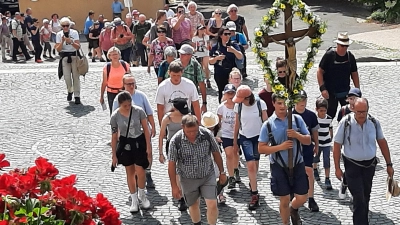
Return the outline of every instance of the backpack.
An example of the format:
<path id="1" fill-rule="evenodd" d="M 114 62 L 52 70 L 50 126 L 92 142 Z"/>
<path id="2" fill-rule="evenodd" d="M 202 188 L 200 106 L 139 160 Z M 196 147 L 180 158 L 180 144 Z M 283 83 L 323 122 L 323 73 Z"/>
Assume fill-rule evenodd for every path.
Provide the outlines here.
<path id="1" fill-rule="evenodd" d="M 264 122 L 262 118 L 262 111 L 261 104 L 259 96 L 256 96 L 256 101 L 257 107 L 259 111 L 259 116 L 261 119 L 261 123 L 263 123 Z M 242 129 L 241 116 L 242 109 L 243 105 L 243 103 L 239 103 L 238 108 L 238 116 L 239 116 L 238 118 L 240 126 L 239 130 L 240 129 Z"/>
<path id="2" fill-rule="evenodd" d="M 125 32 L 127 32 L 127 26 L 125 25 L 123 25 Z M 114 27 L 113 30 L 114 35 L 116 35 L 116 27 Z"/>
<path id="3" fill-rule="evenodd" d="M 344 126 L 343 143 L 344 143 L 346 135 L 346 132 L 347 128 L 349 129 L 349 133 L 348 137 L 349 145 L 351 145 L 350 136 L 350 119 L 351 119 L 350 115 L 351 114 L 347 115 Z M 368 114 L 367 119 L 368 120 L 370 120 L 374 125 L 376 133 L 376 138 L 378 137 L 377 122 L 376 120 L 372 115 Z"/>
<path id="4" fill-rule="evenodd" d="M 267 121 L 266 126 L 267 126 L 268 136 L 270 141 L 270 145 L 272 146 L 276 146 L 278 145 L 276 142 L 272 133 L 272 129 L 270 124 L 269 121 Z M 281 161 L 283 166 L 287 169 L 288 169 L 288 167 L 285 163 L 279 151 L 277 152 L 275 152 L 276 157 Z M 296 155 L 295 158 L 295 162 L 297 162 L 299 153 L 299 151 L 302 155 L 302 147 L 299 141 L 297 141 L 297 147 L 299 150 Z M 293 115 L 295 119 L 296 127 L 299 128 L 299 118 L 294 115 Z M 276 158 L 273 158 L 274 162 L 274 163 L 278 163 Z M 286 171 L 287 173 L 290 171 Z"/>
<path id="5" fill-rule="evenodd" d="M 12 29 L 13 31 L 12 27 L 12 23 L 13 21 L 17 22 L 17 26 L 15 30 L 19 29 L 18 28 L 19 25 L 20 27 L 20 24 L 17 20 L 13 19 L 12 18 L 9 24 L 9 31 L 12 35 Z"/>
<path id="6" fill-rule="evenodd" d="M 107 76 L 107 80 L 108 80 L 111 69 L 111 62 L 107 62 L 106 66 Z M 122 65 L 125 71 L 126 73 L 128 69 L 126 64 L 125 61 L 121 60 L 120 61 L 120 62 Z"/>
<path id="7" fill-rule="evenodd" d="M 235 67 L 239 69 L 240 70 L 242 70 L 244 67 L 244 62 L 240 62 L 240 61 L 236 59 L 236 56 L 235 59 L 233 67 Z M 218 40 L 217 45 L 216 51 L 217 49 L 219 52 L 220 47 L 220 43 Z M 243 53 L 241 48 L 240 47 L 242 45 L 238 45 L 244 57 L 245 57 Z M 226 60 L 230 62 L 232 62 L 227 58 L 224 59 Z M 243 60 L 245 58 L 241 59 Z M 243 49 L 244 51 L 244 48 Z"/>
<path id="8" fill-rule="evenodd" d="M 182 131 L 182 135 L 176 135 L 175 138 L 174 142 L 175 146 L 175 149 L 176 147 L 177 151 L 179 151 L 181 147 L 181 144 L 183 132 Z M 214 138 L 206 131 L 202 133 L 206 134 L 203 136 L 201 136 L 202 140 L 204 140 L 204 139 L 208 141 L 209 141 L 210 147 L 211 145 L 211 138 Z"/>
<path id="9" fill-rule="evenodd" d="M 325 50 L 327 51 L 325 52 L 334 51 L 335 51 L 336 47 L 332 46 L 331 46 Z M 348 57 L 348 62 L 351 63 L 350 58 L 350 53 L 351 53 L 348 49 L 346 53 Z M 333 63 L 336 59 L 336 55 L 335 53 L 333 60 Z"/>

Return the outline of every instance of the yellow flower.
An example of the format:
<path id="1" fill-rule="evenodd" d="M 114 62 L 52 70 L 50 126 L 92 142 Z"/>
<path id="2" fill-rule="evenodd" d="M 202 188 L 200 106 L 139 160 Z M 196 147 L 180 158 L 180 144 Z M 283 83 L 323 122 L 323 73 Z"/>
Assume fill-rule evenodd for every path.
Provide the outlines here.
<path id="1" fill-rule="evenodd" d="M 315 44 L 317 43 L 317 40 L 316 39 L 312 39 L 312 43 Z"/>
<path id="2" fill-rule="evenodd" d="M 265 16 L 267 15 L 263 16 L 263 20 L 266 21 L 270 20 L 269 19 L 269 16 Z"/>
<path id="3" fill-rule="evenodd" d="M 266 57 L 268 55 L 264 52 L 261 52 L 260 55 L 262 57 Z"/>
<path id="4" fill-rule="evenodd" d="M 303 86 L 302 85 L 298 85 L 298 89 L 301 90 L 303 90 Z"/>
<path id="5" fill-rule="evenodd" d="M 307 66 L 308 69 L 311 69 L 313 65 L 313 63 L 311 61 Z"/>
<path id="6" fill-rule="evenodd" d="M 322 28 L 320 28 L 319 31 L 319 33 L 324 34 L 326 31 L 325 27 L 324 29 Z"/>
<path id="7" fill-rule="evenodd" d="M 302 22 L 308 22 L 308 20 L 305 16 L 302 20 L 304 21 Z"/>
<path id="8" fill-rule="evenodd" d="M 270 15 L 274 15 L 275 14 L 275 10 L 274 9 L 270 9 L 269 12 Z"/>
<path id="9" fill-rule="evenodd" d="M 277 21 L 273 20 L 271 22 L 272 26 L 275 26 L 276 22 Z"/>
<path id="10" fill-rule="evenodd" d="M 267 75 L 266 73 L 264 77 L 268 79 L 270 78 L 270 74 L 267 73 Z"/>
<path id="11" fill-rule="evenodd" d="M 314 23 L 314 19 L 311 19 L 307 22 L 311 25 Z"/>
<path id="12" fill-rule="evenodd" d="M 286 98 L 288 98 L 289 94 L 288 96 L 288 93 L 284 93 L 286 94 L 282 95 Z"/>
<path id="13" fill-rule="evenodd" d="M 299 8 L 303 9 L 304 7 L 305 9 L 305 3 L 301 2 L 300 1 Z"/>
<path id="14" fill-rule="evenodd" d="M 299 93 L 298 90 L 294 89 L 296 90 L 293 90 L 293 92 L 294 94 L 298 94 Z"/>
<path id="15" fill-rule="evenodd" d="M 262 67 L 264 67 L 265 66 L 264 61 L 261 60 L 259 63 L 261 66 Z"/>
<path id="16" fill-rule="evenodd" d="M 260 37 L 263 35 L 263 32 L 261 31 L 257 31 L 256 34 L 259 38 Z"/>
<path id="17" fill-rule="evenodd" d="M 297 11 L 296 13 L 295 11 L 295 15 L 299 17 L 301 16 L 301 12 Z"/>
<path id="18" fill-rule="evenodd" d="M 280 7 L 283 11 L 286 7 L 285 4 L 281 4 Z"/>
<path id="19" fill-rule="evenodd" d="M 253 47 L 252 50 L 254 53 L 257 53 L 257 48 Z"/>

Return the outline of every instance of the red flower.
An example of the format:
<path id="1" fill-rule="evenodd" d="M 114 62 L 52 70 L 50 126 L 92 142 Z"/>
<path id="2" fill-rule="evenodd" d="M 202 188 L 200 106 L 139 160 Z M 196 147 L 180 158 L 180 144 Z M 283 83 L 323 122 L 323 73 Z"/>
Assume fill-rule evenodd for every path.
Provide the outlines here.
<path id="1" fill-rule="evenodd" d="M 1 155 L 0 153 L 0 170 L 1 170 L 5 167 L 9 167 L 10 165 L 9 161 L 5 160 L 4 161 L 5 155 L 3 152 Z"/>
<path id="2" fill-rule="evenodd" d="M 0 225 L 8 225 L 8 221 L 2 220 L 1 222 L 0 220 Z"/>
<path id="3" fill-rule="evenodd" d="M 113 208 L 114 209 L 109 209 L 101 219 L 104 224 L 105 225 L 121 225 L 122 223 L 119 218 L 119 213 Z"/>
<path id="4" fill-rule="evenodd" d="M 35 160 L 35 163 L 37 165 L 28 169 L 28 173 L 34 174 L 37 175 L 38 180 L 40 181 L 48 179 L 54 179 L 55 176 L 58 175 L 59 172 L 52 163 L 48 162 L 48 159 L 42 158 L 44 157 L 40 157 Z"/>
<path id="5" fill-rule="evenodd" d="M 67 177 L 65 177 L 61 179 L 56 179 L 51 181 L 51 188 L 54 189 L 58 187 L 70 186 L 71 188 L 74 184 L 75 185 L 77 179 L 75 174 Z"/>

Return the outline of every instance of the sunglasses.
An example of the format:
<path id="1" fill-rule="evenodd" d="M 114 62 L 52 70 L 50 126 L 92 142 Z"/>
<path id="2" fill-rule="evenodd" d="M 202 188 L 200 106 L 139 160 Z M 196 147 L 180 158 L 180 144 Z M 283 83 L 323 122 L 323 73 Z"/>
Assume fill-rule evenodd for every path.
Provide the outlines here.
<path id="1" fill-rule="evenodd" d="M 166 33 L 166 31 L 164 30 L 157 30 L 157 33 Z"/>
<path id="2" fill-rule="evenodd" d="M 214 14 L 219 15 L 223 14 L 220 12 L 215 12 Z"/>
<path id="3" fill-rule="evenodd" d="M 223 33 L 224 36 L 231 36 L 231 33 Z"/>
<path id="4" fill-rule="evenodd" d="M 135 82 L 131 82 L 133 83 L 125 83 L 125 85 L 131 86 L 135 86 Z"/>
<path id="5" fill-rule="evenodd" d="M 237 10 L 231 10 L 228 12 L 237 12 Z"/>
<path id="6" fill-rule="evenodd" d="M 282 74 L 287 72 L 285 71 L 278 71 L 279 74 L 283 73 Z"/>
<path id="7" fill-rule="evenodd" d="M 350 46 L 346 45 L 338 44 L 342 47 L 345 47 L 346 48 Z"/>
<path id="8" fill-rule="evenodd" d="M 61 25 L 63 28 L 70 27 L 70 25 Z"/>

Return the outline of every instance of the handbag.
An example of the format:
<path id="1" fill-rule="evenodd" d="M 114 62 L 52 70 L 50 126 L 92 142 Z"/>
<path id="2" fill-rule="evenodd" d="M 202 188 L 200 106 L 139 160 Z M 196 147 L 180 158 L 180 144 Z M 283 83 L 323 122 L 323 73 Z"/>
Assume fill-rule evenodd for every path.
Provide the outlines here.
<path id="1" fill-rule="evenodd" d="M 88 60 L 85 56 L 81 48 L 80 49 L 76 51 L 76 56 L 77 54 L 76 60 L 76 64 L 78 72 L 80 75 L 85 76 L 89 69 L 89 65 Z"/>

